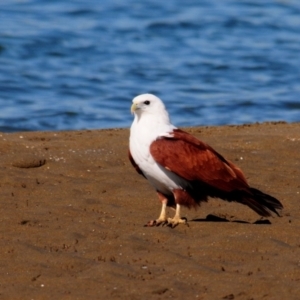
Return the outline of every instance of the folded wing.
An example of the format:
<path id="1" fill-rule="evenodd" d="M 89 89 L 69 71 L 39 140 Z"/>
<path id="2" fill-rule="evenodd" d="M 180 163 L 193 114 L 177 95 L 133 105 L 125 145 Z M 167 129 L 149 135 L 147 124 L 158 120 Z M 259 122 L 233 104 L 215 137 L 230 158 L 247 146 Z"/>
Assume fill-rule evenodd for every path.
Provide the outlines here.
<path id="1" fill-rule="evenodd" d="M 190 181 L 199 181 L 225 192 L 230 192 L 234 190 L 242 190 L 249 191 L 249 186 L 241 170 L 232 163 L 227 160 L 208 145 L 197 139 L 188 133 L 178 129 L 176 129 L 170 137 L 161 137 L 152 143 L 150 147 L 150 152 L 156 162 L 165 168 Z"/>

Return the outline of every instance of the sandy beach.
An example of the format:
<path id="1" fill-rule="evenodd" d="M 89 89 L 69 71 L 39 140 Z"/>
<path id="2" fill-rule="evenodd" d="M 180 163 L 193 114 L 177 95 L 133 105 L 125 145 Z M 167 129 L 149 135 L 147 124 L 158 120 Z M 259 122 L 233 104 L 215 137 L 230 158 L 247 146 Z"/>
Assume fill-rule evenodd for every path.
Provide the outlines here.
<path id="1" fill-rule="evenodd" d="M 155 192 L 146 180 L 135 172 L 127 157 L 129 129 L 120 129 L 59 132 L 38 132 L 0 133 L 1 217 L 0 299 L 233 299 L 299 299 L 300 295 L 300 123 L 291 124 L 278 122 L 237 126 L 207 127 L 194 127 L 185 129 L 210 145 L 242 169 L 250 185 L 272 195 L 280 200 L 284 207 L 282 216 L 263 219 L 247 207 L 213 198 L 196 210 L 183 209 L 182 213 L 188 220 L 188 225 L 180 225 L 173 229 L 167 226 L 147 228 L 143 226 L 148 220 L 159 217 L 160 205 Z"/>

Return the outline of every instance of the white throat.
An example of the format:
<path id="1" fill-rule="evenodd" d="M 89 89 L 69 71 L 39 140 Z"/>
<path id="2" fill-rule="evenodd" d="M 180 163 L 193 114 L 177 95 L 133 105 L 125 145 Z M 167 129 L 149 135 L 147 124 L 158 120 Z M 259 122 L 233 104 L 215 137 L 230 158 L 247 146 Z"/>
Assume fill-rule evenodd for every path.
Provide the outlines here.
<path id="1" fill-rule="evenodd" d="M 135 114 L 134 120 L 131 127 L 131 136 L 134 134 L 135 138 L 143 140 L 145 138 L 149 145 L 158 137 L 163 135 L 167 135 L 171 132 L 177 128 L 171 124 L 167 111 L 162 111 L 158 114 L 155 114 L 147 112 L 141 112 L 137 111 Z"/>

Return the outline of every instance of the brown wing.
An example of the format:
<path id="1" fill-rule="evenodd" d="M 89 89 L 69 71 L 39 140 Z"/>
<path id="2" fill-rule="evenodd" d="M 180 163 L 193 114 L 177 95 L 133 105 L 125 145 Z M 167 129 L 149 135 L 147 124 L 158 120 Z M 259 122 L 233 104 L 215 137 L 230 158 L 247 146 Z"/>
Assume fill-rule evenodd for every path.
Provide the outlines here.
<path id="1" fill-rule="evenodd" d="M 248 190 L 249 186 L 241 170 L 232 163 L 227 160 L 208 145 L 202 142 L 188 133 L 178 129 L 173 131 L 173 137 L 162 137 L 153 142 L 150 147 L 150 151 L 155 161 L 167 169 L 188 180 L 193 181 L 201 181 L 223 191 L 228 192 L 235 190 Z"/>
<path id="2" fill-rule="evenodd" d="M 128 157 L 132 165 L 139 174 L 145 177 L 145 176 L 139 167 L 134 160 L 129 149 L 128 150 Z"/>

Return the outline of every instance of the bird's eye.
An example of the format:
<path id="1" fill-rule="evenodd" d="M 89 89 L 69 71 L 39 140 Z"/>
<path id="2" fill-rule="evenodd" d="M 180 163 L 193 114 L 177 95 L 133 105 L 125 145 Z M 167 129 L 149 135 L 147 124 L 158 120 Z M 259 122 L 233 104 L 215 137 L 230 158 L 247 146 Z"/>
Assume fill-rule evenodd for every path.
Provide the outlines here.
<path id="1" fill-rule="evenodd" d="M 149 102 L 151 101 L 147 100 L 143 102 L 145 103 L 143 104 L 149 105 L 151 103 Z"/>

